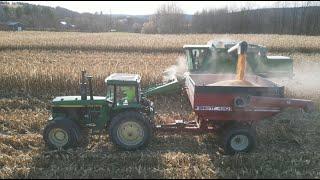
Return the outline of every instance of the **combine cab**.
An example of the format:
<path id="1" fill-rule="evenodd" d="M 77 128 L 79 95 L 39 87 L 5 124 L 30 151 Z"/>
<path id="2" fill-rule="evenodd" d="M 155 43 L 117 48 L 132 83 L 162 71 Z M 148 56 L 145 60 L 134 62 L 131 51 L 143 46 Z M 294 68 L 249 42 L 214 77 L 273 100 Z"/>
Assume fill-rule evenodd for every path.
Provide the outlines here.
<path id="1" fill-rule="evenodd" d="M 188 68 L 189 73 L 212 73 L 216 74 L 223 73 L 235 73 L 236 69 L 237 61 L 237 52 L 229 53 L 226 51 L 230 48 L 237 44 L 234 42 L 210 41 L 205 45 L 186 45 L 183 47 L 185 50 Z M 293 77 L 293 61 L 289 57 L 281 56 L 267 56 L 267 51 L 266 47 L 260 45 L 248 44 L 247 57 L 247 73 L 257 75 L 263 77 Z"/>

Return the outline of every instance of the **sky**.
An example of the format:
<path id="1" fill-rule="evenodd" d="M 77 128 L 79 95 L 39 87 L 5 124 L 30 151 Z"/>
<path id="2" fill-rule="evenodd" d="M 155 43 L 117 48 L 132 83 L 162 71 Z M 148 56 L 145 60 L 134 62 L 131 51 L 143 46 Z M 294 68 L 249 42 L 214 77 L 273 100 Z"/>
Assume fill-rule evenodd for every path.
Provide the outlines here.
<path id="1" fill-rule="evenodd" d="M 110 13 L 115 14 L 142 15 L 146 15 L 153 14 L 159 6 L 175 1 L 19 1 L 22 2 L 39 5 L 43 5 L 53 7 L 59 6 L 70 10 L 82 13 L 86 12 L 93 13 L 102 11 L 105 15 Z M 258 8 L 269 7 L 273 5 L 276 1 L 176 1 L 175 3 L 182 8 L 185 14 L 193 14 L 197 11 L 207 8 L 221 8 L 226 7 L 235 9 L 250 5 L 250 6 L 254 8 Z M 16 2 L 14 1 L 8 1 L 11 2 Z"/>

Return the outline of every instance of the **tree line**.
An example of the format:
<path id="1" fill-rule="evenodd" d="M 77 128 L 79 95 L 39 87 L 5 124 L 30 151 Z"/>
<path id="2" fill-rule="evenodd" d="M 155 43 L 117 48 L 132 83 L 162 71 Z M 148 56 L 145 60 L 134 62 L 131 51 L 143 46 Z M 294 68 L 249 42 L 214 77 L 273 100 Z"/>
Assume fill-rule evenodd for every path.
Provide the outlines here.
<path id="1" fill-rule="evenodd" d="M 237 12 L 229 12 L 225 9 L 215 10 L 204 10 L 201 12 L 194 14 L 192 21 L 192 32 L 197 33 L 252 33 L 275 34 L 285 34 L 308 35 L 320 35 L 320 7 L 315 7 L 307 7 L 285 8 L 273 8 L 253 10 L 249 10 Z"/>
<path id="2" fill-rule="evenodd" d="M 140 17 L 136 16 L 116 16 L 111 14 L 95 13 L 78 13 L 59 7 L 54 8 L 24 3 L 15 3 L 14 5 L 4 2 L 0 2 L 0 22 L 13 21 L 18 21 L 24 24 L 32 30 L 67 30 L 61 27 L 61 21 L 65 21 L 76 26 L 70 30 L 89 32 L 105 32 L 113 29 L 117 31 L 143 33 L 177 34 L 182 33 L 253 33 L 276 34 L 320 35 L 320 9 L 319 2 L 314 2 L 306 1 L 299 4 L 296 2 L 288 4 L 288 2 L 278 3 L 276 7 L 271 8 L 255 9 L 248 7 L 237 10 L 231 10 L 227 8 L 215 9 L 206 9 L 196 12 L 189 18 L 180 7 L 173 3 L 164 4 L 158 8 L 153 15 Z"/>

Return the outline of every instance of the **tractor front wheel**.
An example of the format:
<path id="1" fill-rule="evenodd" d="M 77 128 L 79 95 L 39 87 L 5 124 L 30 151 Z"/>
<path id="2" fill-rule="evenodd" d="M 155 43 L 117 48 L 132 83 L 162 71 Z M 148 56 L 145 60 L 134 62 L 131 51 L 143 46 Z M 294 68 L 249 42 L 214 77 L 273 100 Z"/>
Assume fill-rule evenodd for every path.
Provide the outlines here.
<path id="1" fill-rule="evenodd" d="M 113 118 L 109 128 L 109 136 L 114 144 L 121 148 L 121 149 L 128 150 L 135 150 L 143 147 L 147 145 L 151 139 L 152 131 L 151 125 L 149 120 L 145 118 L 142 114 L 138 112 L 134 112 L 130 111 L 131 112 L 127 112 L 121 113 Z"/>
<path id="2" fill-rule="evenodd" d="M 254 129 L 251 126 L 247 125 L 240 125 L 236 126 L 233 126 L 227 129 L 226 133 L 224 137 L 224 149 L 227 154 L 231 154 L 232 155 L 236 153 L 245 152 L 250 152 L 255 147 L 256 141 L 256 133 Z"/>
<path id="3" fill-rule="evenodd" d="M 72 148 L 77 146 L 77 142 L 80 134 L 79 133 L 79 127 L 73 122 L 67 119 L 63 119 L 59 120 L 54 120 L 50 122 L 46 126 L 43 133 L 43 138 L 46 144 L 46 146 L 50 149 L 65 149 Z"/>

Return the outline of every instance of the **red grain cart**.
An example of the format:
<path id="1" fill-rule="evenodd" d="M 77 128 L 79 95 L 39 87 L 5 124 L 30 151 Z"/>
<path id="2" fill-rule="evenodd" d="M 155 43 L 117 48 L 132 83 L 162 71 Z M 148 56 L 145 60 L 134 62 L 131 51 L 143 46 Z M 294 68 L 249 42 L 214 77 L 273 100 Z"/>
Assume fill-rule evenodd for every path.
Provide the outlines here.
<path id="1" fill-rule="evenodd" d="M 247 152 L 253 149 L 256 140 L 255 136 L 256 132 L 251 126 L 253 122 L 267 118 L 279 113 L 285 108 L 290 107 L 297 108 L 301 108 L 306 111 L 310 111 L 314 109 L 314 105 L 312 101 L 299 99 L 290 99 L 284 97 L 284 87 L 276 84 L 262 77 L 254 75 L 247 75 L 246 80 L 257 86 L 222 86 L 208 85 L 214 83 L 227 80 L 234 80 L 235 74 L 190 74 L 186 77 L 185 84 L 185 88 L 192 107 L 197 116 L 197 120 L 192 122 L 186 122 L 179 120 L 174 123 L 162 125 L 158 125 L 157 128 L 162 131 L 169 131 L 178 132 L 182 131 L 203 133 L 210 132 L 219 131 L 223 133 L 224 141 L 224 149 L 230 154 L 237 152 Z"/>

